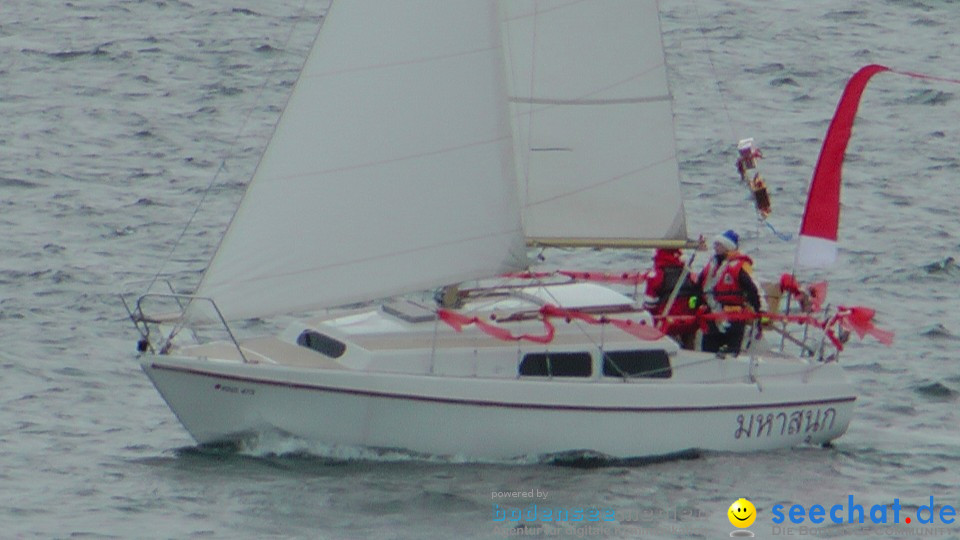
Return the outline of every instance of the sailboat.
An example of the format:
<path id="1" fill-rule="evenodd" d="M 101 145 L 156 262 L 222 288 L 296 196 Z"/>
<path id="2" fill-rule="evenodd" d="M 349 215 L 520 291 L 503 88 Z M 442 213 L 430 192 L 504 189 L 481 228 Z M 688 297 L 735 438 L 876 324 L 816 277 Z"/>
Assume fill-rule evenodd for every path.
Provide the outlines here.
<path id="1" fill-rule="evenodd" d="M 680 187 L 671 98 L 655 0 L 339 2 L 334 0 L 251 182 L 194 295 L 148 292 L 125 302 L 140 333 L 141 367 L 191 436 L 200 444 L 247 441 L 271 432 L 332 446 L 400 450 L 417 454 L 497 460 L 585 451 L 615 458 L 658 456 L 693 450 L 748 452 L 827 442 L 843 435 L 851 420 L 857 396 L 825 339 L 803 341 L 800 353 L 759 346 L 737 356 L 686 350 L 657 330 L 656 320 L 629 291 L 575 272 L 534 272 L 527 250 L 566 247 L 628 249 L 689 246 Z M 242 338 L 233 331 L 238 320 L 306 313 L 275 336 Z M 222 331 L 208 340 L 199 329 L 212 322 Z"/>

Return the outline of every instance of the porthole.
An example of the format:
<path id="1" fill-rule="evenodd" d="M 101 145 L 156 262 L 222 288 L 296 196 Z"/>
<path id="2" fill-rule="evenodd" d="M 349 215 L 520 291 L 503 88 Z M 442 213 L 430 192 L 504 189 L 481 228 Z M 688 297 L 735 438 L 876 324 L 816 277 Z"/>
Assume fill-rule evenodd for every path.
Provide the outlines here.
<path id="1" fill-rule="evenodd" d="M 668 354 L 663 350 L 633 350 L 629 351 L 612 351 L 604 352 L 603 372 L 604 376 L 625 377 L 672 378 L 672 371 Z"/>
<path id="2" fill-rule="evenodd" d="M 332 358 L 339 358 L 345 353 L 346 345 L 339 341 L 312 330 L 305 330 L 297 339 L 297 344 L 315 351 Z"/>
<path id="3" fill-rule="evenodd" d="M 532 353 L 524 355 L 519 367 L 519 374 L 523 376 L 583 377 L 590 377 L 592 373 L 592 359 L 590 354 L 586 352 L 578 352 L 574 353 Z"/>

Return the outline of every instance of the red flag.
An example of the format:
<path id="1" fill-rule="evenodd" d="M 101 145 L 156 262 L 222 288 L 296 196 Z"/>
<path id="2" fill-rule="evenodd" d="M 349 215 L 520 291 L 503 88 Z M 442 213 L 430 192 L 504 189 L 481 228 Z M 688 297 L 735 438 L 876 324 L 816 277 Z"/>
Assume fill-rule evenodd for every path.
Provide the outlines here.
<path id="1" fill-rule="evenodd" d="M 788 292 L 794 295 L 800 295 L 801 293 L 800 287 L 794 276 L 785 273 L 780 276 L 779 287 L 782 292 Z"/>
<path id="2" fill-rule="evenodd" d="M 443 309 L 437 309 L 438 318 L 453 328 L 456 332 L 461 332 L 464 326 L 474 323 L 474 318 L 467 317 L 451 311 Z"/>
<path id="3" fill-rule="evenodd" d="M 893 341 L 894 333 L 876 328 L 872 321 L 876 311 L 869 308 L 859 306 L 847 307 L 839 306 L 838 309 L 839 320 L 842 326 L 857 333 L 858 337 L 862 338 L 866 335 L 871 335 L 884 345 L 892 345 Z"/>
<path id="4" fill-rule="evenodd" d="M 826 267 L 833 263 L 836 257 L 840 205 L 841 173 L 844 157 L 862 94 L 869 80 L 878 73 L 891 70 L 880 65 L 868 65 L 856 72 L 847 83 L 825 137 L 812 180 L 801 226 L 795 265 L 807 267 Z"/>
<path id="5" fill-rule="evenodd" d="M 828 283 L 826 281 L 822 281 L 810 285 L 808 287 L 811 306 L 812 311 L 819 311 L 821 308 L 827 296 Z"/>

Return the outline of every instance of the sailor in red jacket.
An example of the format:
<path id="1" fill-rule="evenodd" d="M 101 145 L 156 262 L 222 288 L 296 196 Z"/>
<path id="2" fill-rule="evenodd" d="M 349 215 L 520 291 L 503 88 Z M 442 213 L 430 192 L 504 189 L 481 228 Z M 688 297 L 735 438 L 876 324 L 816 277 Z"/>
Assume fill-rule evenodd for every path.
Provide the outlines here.
<path id="1" fill-rule="evenodd" d="M 760 293 L 761 289 L 752 274 L 752 259 L 738 251 L 740 237 L 732 230 L 728 230 L 714 238 L 713 246 L 715 254 L 701 271 L 698 282 L 703 292 L 703 299 L 712 313 L 724 313 L 732 315 L 750 310 L 756 313 L 766 311 L 765 299 Z M 729 352 L 735 355 L 740 352 L 747 324 L 747 321 L 726 320 L 716 320 L 708 323 L 708 331 L 703 335 L 702 350 L 710 352 Z"/>
<path id="2" fill-rule="evenodd" d="M 654 267 L 646 281 L 646 295 L 650 299 L 645 305 L 655 316 L 662 317 L 668 315 L 691 316 L 696 312 L 690 306 L 690 298 L 698 295 L 699 291 L 692 273 L 685 271 L 686 265 L 681 258 L 682 252 L 678 249 L 657 249 L 653 259 Z M 684 321 L 657 319 L 661 321 L 661 329 L 677 341 L 686 349 L 693 349 L 695 345 L 695 338 L 698 327 L 694 320 Z M 671 305 L 670 298 L 676 288 L 677 292 Z M 666 312 L 669 304 L 669 313 Z"/>

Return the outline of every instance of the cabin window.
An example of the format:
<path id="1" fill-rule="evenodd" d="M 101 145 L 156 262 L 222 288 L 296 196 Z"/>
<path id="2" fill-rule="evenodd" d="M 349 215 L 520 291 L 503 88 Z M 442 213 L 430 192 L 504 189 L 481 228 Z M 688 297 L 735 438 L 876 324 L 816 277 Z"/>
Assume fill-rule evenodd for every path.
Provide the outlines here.
<path id="1" fill-rule="evenodd" d="M 672 370 L 667 352 L 663 350 L 633 350 L 629 351 L 612 351 L 604 352 L 603 375 L 613 377 L 625 377 L 672 378 Z"/>
<path id="2" fill-rule="evenodd" d="M 300 334 L 296 341 L 298 345 L 311 349 L 324 355 L 333 358 L 338 358 L 344 354 L 346 348 L 346 344 L 312 330 L 306 330 Z"/>
<path id="3" fill-rule="evenodd" d="M 592 359 L 590 354 L 586 352 L 579 352 L 575 353 L 531 353 L 524 356 L 519 367 L 519 374 L 523 376 L 583 377 L 590 377 L 592 373 Z"/>

